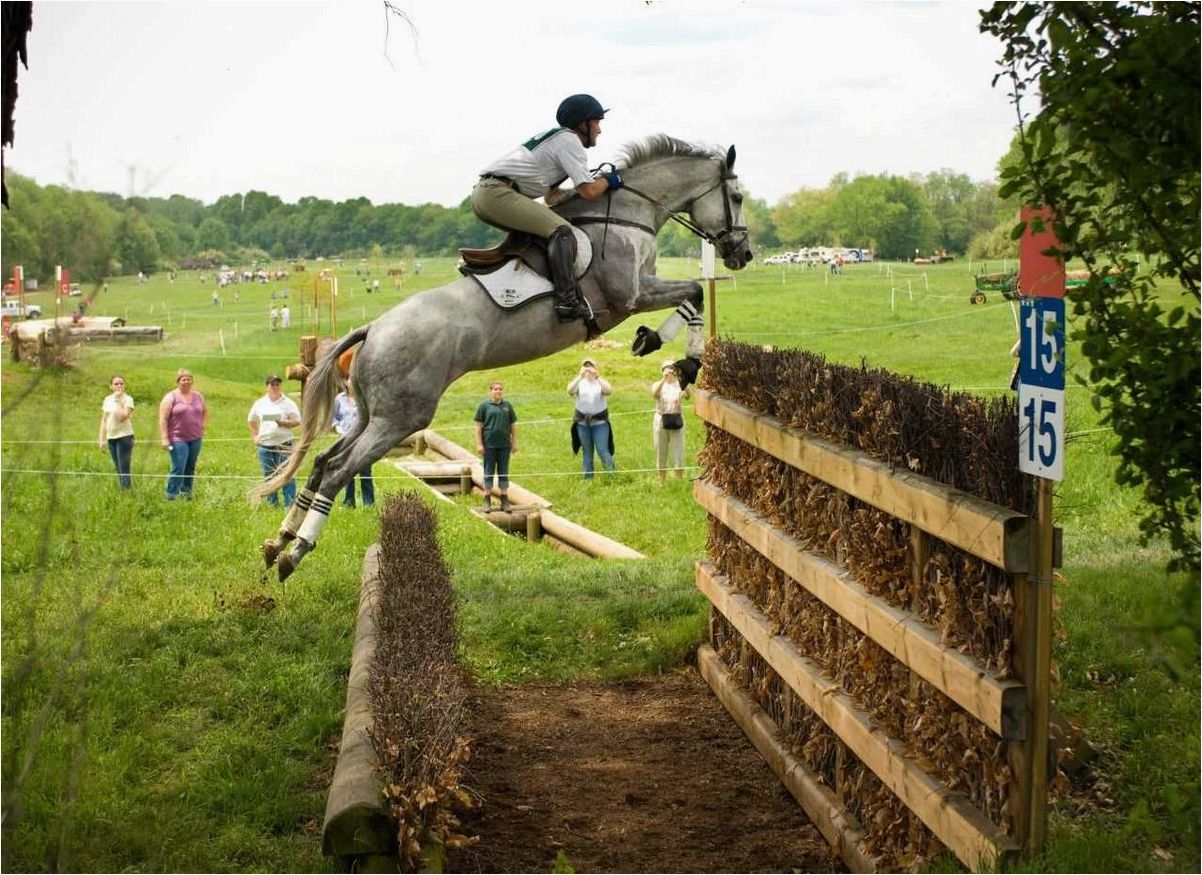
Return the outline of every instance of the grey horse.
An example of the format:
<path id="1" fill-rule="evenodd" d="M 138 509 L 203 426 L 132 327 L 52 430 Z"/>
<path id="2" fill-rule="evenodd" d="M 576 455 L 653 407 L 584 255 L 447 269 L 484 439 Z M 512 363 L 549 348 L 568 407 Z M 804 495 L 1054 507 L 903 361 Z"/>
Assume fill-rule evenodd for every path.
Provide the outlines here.
<path id="1" fill-rule="evenodd" d="M 306 382 L 302 434 L 286 465 L 254 491 L 257 498 L 276 490 L 295 475 L 308 452 L 328 429 L 334 398 L 343 381 L 337 365 L 339 356 L 357 345 L 351 377 L 359 408 L 358 427 L 316 456 L 309 478 L 274 539 L 261 545 L 268 568 L 278 559 L 280 581 L 285 580 L 314 547 L 339 492 L 353 476 L 412 434 L 428 426 L 447 387 L 466 372 L 502 367 L 546 356 L 586 339 L 583 323 L 559 323 L 549 296 L 508 312 L 495 305 L 469 276 L 410 297 L 369 324 L 350 332 L 321 357 Z M 645 356 L 687 324 L 695 339 L 690 355 L 699 354 L 702 290 L 695 281 L 668 281 L 655 276 L 657 231 L 672 217 L 714 244 L 728 269 L 741 269 L 753 259 L 742 214 L 743 197 L 733 171 L 736 151 L 706 148 L 660 134 L 624 147 L 618 162 L 626 187 L 615 191 L 607 201 L 588 202 L 576 197 L 561 204 L 557 210 L 590 238 L 594 257 L 579 283 L 587 299 L 604 303 L 594 311 L 598 329 L 605 331 L 637 313 L 677 308 L 656 333 L 641 326 L 633 352 Z"/>

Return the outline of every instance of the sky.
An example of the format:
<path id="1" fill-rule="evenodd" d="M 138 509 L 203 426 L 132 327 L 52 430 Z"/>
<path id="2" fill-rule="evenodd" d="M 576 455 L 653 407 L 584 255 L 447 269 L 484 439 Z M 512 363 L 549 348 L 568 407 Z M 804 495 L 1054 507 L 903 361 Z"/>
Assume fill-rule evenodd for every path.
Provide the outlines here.
<path id="1" fill-rule="evenodd" d="M 152 197 L 182 194 L 209 203 L 223 195 L 257 189 L 293 202 L 302 197 L 455 206 L 468 195 L 481 169 L 520 142 L 554 125 L 555 107 L 570 93 L 591 92 L 610 110 L 589 164 L 612 160 L 622 145 L 658 132 L 706 144 L 737 145 L 737 169 L 745 191 L 772 204 L 802 187 L 825 187 L 835 173 L 925 173 L 946 168 L 988 181 L 1009 144 L 1016 119 L 1003 85 L 991 86 L 1001 45 L 978 31 L 978 2 L 786 2 L 779 0 L 644 2 L 393 0 L 413 24 L 387 12 L 382 2 L 43 2 L 35 2 L 27 68 L 19 68 L 14 144 L 7 153 L 6 165 L 40 183 Z"/>

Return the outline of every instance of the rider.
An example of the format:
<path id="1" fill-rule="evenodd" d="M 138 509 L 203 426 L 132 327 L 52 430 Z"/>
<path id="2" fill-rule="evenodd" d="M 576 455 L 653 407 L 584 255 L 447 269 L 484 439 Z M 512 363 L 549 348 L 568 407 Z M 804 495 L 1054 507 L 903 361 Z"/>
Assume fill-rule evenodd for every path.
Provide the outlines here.
<path id="1" fill-rule="evenodd" d="M 588 169 L 585 149 L 595 146 L 606 110 L 589 94 L 575 94 L 561 101 L 556 115 L 557 127 L 536 135 L 485 168 L 473 190 L 471 202 L 475 215 L 486 223 L 507 231 L 523 231 L 545 240 L 552 281 L 555 287 L 556 313 L 561 323 L 589 317 L 590 312 L 581 299 L 574 273 L 576 242 L 569 222 L 549 208 L 570 195 L 572 190 L 558 188 L 569 177 L 577 194 L 589 201 L 597 199 L 607 192 L 622 187 L 622 179 L 612 170 L 594 178 Z M 536 202 L 542 196 L 546 205 Z"/>

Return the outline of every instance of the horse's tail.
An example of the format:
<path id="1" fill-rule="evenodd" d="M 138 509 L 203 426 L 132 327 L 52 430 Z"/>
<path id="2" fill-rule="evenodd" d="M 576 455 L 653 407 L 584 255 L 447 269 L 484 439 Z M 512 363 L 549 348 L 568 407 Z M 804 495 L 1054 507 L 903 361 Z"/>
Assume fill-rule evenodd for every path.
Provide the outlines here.
<path id="1" fill-rule="evenodd" d="M 255 487 L 251 495 L 252 500 L 256 501 L 277 490 L 294 477 L 309 450 L 329 428 L 336 394 L 344 384 L 338 365 L 339 357 L 347 350 L 362 342 L 366 338 L 370 326 L 363 326 L 349 333 L 336 345 L 323 354 L 306 380 L 303 398 L 303 417 L 300 440 L 293 448 L 286 463 L 269 479 Z"/>

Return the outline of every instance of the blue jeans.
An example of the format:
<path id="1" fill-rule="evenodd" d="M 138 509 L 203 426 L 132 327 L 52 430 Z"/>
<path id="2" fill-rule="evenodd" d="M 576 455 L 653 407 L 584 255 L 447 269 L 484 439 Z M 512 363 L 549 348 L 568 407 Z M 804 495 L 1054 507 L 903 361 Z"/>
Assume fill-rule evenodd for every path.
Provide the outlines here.
<path id="1" fill-rule="evenodd" d="M 363 506 L 368 507 L 374 505 L 374 485 L 371 466 L 369 465 L 358 473 Z M 347 484 L 344 493 L 343 504 L 348 507 L 355 507 L 355 478 L 353 475 Z"/>
<path id="2" fill-rule="evenodd" d="M 132 452 L 134 441 L 133 434 L 119 438 L 107 440 L 109 450 L 119 478 L 120 488 L 127 490 L 131 488 L 131 472 Z"/>
<path id="3" fill-rule="evenodd" d="M 608 421 L 598 421 L 589 426 L 577 422 L 575 426 L 581 445 L 584 479 L 592 479 L 594 472 L 594 463 L 593 454 L 595 450 L 606 470 L 614 471 L 614 460 L 609 451 L 609 443 L 610 425 Z"/>
<path id="4" fill-rule="evenodd" d="M 180 496 L 191 499 L 192 493 L 194 474 L 203 439 L 199 438 L 191 441 L 176 441 L 171 443 L 169 452 L 170 468 L 166 489 L 166 496 L 170 501 Z"/>
<path id="5" fill-rule="evenodd" d="M 494 470 L 496 471 L 498 490 L 503 493 L 507 491 L 509 484 L 509 463 L 511 452 L 511 447 L 497 448 L 484 447 L 483 466 L 484 471 L 483 486 L 485 494 L 489 494 L 492 487 Z"/>
<path id="6" fill-rule="evenodd" d="M 291 447 L 270 447 L 258 446 L 258 456 L 265 479 L 274 475 L 275 471 L 286 463 L 291 453 Z M 272 506 L 278 506 L 279 501 L 278 496 L 282 490 L 284 501 L 284 507 L 291 507 L 294 501 L 296 492 L 295 479 L 286 482 L 279 491 L 268 494 L 264 499 Z"/>

